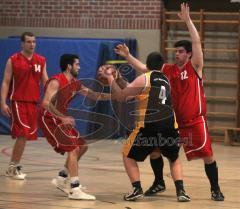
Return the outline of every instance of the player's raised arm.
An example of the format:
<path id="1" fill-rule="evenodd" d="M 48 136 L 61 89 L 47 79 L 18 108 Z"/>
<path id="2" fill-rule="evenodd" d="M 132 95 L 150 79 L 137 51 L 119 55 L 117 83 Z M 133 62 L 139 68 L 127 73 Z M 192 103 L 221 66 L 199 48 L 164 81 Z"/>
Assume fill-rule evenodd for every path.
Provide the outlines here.
<path id="1" fill-rule="evenodd" d="M 192 21 L 189 13 L 190 9 L 188 5 L 189 4 L 183 3 L 181 5 L 181 11 L 182 12 L 178 13 L 179 18 L 186 23 L 188 30 L 189 31 L 192 43 L 192 56 L 191 61 L 196 71 L 200 77 L 202 77 L 203 59 L 203 54 L 201 45 L 201 41 L 197 30 Z"/>
<path id="2" fill-rule="evenodd" d="M 129 48 L 124 44 L 119 44 L 115 49 L 115 53 L 116 53 L 125 58 L 128 62 L 130 64 L 138 71 L 144 73 L 148 71 L 145 64 L 144 64 L 139 60 L 132 56 L 130 52 L 129 53 Z"/>

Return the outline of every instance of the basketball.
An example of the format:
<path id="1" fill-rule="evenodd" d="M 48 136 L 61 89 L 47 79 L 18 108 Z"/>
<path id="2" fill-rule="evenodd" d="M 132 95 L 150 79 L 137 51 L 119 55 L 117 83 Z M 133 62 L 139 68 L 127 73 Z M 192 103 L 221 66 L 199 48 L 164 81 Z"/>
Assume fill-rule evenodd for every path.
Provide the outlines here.
<path id="1" fill-rule="evenodd" d="M 99 72 L 107 69 L 100 68 L 97 73 L 97 79 L 102 85 L 106 86 L 110 85 L 108 84 L 108 80 L 105 78 L 100 76 Z M 117 68 L 112 68 L 111 67 L 112 71 L 111 73 L 116 80 L 118 73 L 116 69 Z"/>

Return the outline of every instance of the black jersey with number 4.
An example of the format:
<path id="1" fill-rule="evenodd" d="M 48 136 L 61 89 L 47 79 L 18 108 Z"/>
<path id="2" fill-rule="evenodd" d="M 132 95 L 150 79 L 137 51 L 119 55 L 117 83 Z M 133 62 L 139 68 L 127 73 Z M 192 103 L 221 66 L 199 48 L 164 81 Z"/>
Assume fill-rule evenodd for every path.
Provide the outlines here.
<path id="1" fill-rule="evenodd" d="M 146 84 L 144 89 L 138 97 L 139 103 L 139 107 L 138 112 L 139 110 L 138 126 L 143 127 L 151 131 L 167 131 L 167 128 L 171 130 L 178 127 L 175 120 L 175 115 L 172 107 L 171 96 L 171 91 L 169 82 L 167 78 L 164 74 L 159 71 L 152 71 L 145 73 L 146 80 Z"/>

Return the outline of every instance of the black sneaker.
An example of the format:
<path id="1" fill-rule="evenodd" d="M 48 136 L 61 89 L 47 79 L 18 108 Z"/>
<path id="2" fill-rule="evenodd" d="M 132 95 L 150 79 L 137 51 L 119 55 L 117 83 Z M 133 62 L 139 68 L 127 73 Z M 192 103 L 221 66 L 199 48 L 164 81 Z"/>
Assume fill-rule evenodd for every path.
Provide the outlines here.
<path id="1" fill-rule="evenodd" d="M 215 201 L 224 201 L 224 196 L 220 190 L 214 190 L 216 191 L 212 190 L 211 193 L 211 199 Z"/>
<path id="2" fill-rule="evenodd" d="M 153 196 L 157 194 L 157 193 L 161 193 L 165 191 L 166 189 L 165 185 L 163 184 L 157 184 L 153 183 L 153 185 L 146 191 L 144 195 L 147 196 Z"/>
<path id="3" fill-rule="evenodd" d="M 124 195 L 124 200 L 127 201 L 134 201 L 142 197 L 143 197 L 143 192 L 142 188 L 137 188 L 133 187 L 133 191 L 130 193 L 126 195 Z"/>
<path id="4" fill-rule="evenodd" d="M 189 196 L 186 194 L 184 190 L 180 190 L 178 191 L 177 192 L 177 198 L 178 202 L 189 202 L 191 200 Z"/>

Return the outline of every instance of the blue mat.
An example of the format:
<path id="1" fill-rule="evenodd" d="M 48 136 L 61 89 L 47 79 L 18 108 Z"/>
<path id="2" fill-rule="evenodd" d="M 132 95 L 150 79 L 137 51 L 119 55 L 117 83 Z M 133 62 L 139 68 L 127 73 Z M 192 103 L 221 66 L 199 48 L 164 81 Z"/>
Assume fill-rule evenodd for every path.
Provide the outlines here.
<path id="1" fill-rule="evenodd" d="M 117 44 L 124 42 L 129 45 L 132 54 L 136 55 L 136 40 L 110 39 L 68 38 L 39 37 L 38 37 L 37 42 L 36 52 L 46 57 L 47 63 L 47 69 L 49 77 L 60 72 L 59 63 L 59 59 L 62 54 L 67 53 L 77 54 L 80 58 L 80 70 L 79 79 L 91 79 L 96 77 L 96 72 L 99 66 L 103 64 L 108 60 L 117 59 L 121 59 L 114 53 L 114 49 Z M 16 52 L 21 50 L 20 46 L 20 42 L 18 37 L 11 37 L 7 39 L 0 39 L 0 70 L 0 81 L 2 82 L 5 65 L 8 58 L 10 56 Z M 92 112 L 96 112 L 105 113 L 109 115 L 113 115 L 109 102 L 100 102 L 92 106 L 92 103 L 86 102 L 83 97 L 78 96 L 71 104 L 71 108 L 81 110 Z M 77 127 L 82 135 L 88 135 L 89 131 L 93 131 L 93 124 L 86 121 L 81 121 L 81 122 L 77 120 Z M 9 120 L 5 116 L 0 115 L 0 134 L 10 134 Z M 129 74 L 127 79 L 130 81 L 134 79 L 135 75 L 134 73 Z M 86 114 L 86 119 L 93 116 Z M 105 91 L 109 91 L 106 88 Z M 110 123 L 112 123 L 110 118 Z M 27 93 L 27 87 L 26 90 Z"/>

